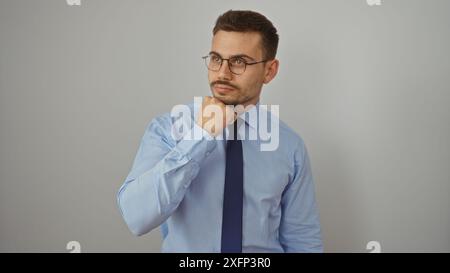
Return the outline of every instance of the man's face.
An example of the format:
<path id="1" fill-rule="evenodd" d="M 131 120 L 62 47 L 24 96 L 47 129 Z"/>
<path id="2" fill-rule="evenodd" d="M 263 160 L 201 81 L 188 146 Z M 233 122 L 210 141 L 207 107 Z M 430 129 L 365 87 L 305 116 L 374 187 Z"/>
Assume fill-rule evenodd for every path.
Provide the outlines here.
<path id="1" fill-rule="evenodd" d="M 219 71 L 214 71 L 208 70 L 208 78 L 213 96 L 222 101 L 224 104 L 231 105 L 241 104 L 245 106 L 249 104 L 256 104 L 259 100 L 262 84 L 270 81 L 273 76 L 269 75 L 270 63 L 261 63 L 253 65 L 247 65 L 244 73 L 237 75 L 231 72 L 228 65 L 228 61 L 224 60 Z M 264 59 L 261 43 L 261 37 L 259 33 L 253 32 L 237 32 L 219 31 L 213 36 L 211 52 L 215 53 L 226 59 L 235 56 L 241 56 L 246 62 L 250 63 L 263 60 Z"/>

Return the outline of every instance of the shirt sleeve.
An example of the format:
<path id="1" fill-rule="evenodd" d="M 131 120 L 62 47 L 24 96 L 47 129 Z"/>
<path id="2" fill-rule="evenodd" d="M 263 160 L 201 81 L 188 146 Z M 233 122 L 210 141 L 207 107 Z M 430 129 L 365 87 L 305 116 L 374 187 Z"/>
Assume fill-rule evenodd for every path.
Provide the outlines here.
<path id="1" fill-rule="evenodd" d="M 282 216 L 279 233 L 280 242 L 286 252 L 323 252 L 321 233 L 318 211 L 316 204 L 314 185 L 310 162 L 307 150 L 302 141 L 295 153 L 295 172 L 292 179 L 284 191 L 281 202 L 282 210 Z"/>
<path id="2" fill-rule="evenodd" d="M 198 174 L 202 160 L 207 152 L 211 152 L 216 146 L 216 141 L 203 129 L 194 123 L 192 129 L 182 139 L 177 142 L 171 138 L 171 118 L 158 117 L 151 121 L 146 129 L 130 172 L 118 192 L 117 197 L 118 206 L 125 222 L 132 233 L 139 236 L 147 233 L 161 224 L 171 215 L 181 202 L 191 182 Z M 196 139 L 190 138 L 192 134 L 202 137 Z"/>

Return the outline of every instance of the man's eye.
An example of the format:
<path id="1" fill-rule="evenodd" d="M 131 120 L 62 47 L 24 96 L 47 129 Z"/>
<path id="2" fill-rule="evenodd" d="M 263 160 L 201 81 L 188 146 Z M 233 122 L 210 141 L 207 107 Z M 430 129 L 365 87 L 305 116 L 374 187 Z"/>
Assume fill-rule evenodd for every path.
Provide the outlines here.
<path id="1" fill-rule="evenodd" d="M 215 55 L 211 56 L 211 60 L 214 62 L 219 63 L 221 62 L 221 58 L 217 56 L 213 56 Z"/>
<path id="2" fill-rule="evenodd" d="M 232 60 L 232 64 L 237 65 L 241 65 L 245 64 L 245 61 L 244 60 L 240 58 L 237 58 Z"/>

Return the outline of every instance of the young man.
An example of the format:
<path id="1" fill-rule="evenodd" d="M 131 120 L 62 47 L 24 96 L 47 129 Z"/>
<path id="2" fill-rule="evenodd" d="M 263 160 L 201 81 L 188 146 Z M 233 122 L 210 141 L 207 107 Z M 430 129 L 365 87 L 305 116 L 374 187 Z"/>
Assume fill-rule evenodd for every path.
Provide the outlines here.
<path id="1" fill-rule="evenodd" d="M 264 151 L 261 147 L 264 141 L 260 137 L 258 127 L 268 120 L 258 118 L 264 116 L 271 120 L 278 119 L 258 105 L 263 84 L 268 84 L 277 74 L 279 61 L 275 58 L 279 39 L 276 29 L 266 17 L 256 12 L 230 10 L 219 17 L 213 30 L 212 47 L 205 59 L 212 96 L 204 97 L 199 107 L 188 106 L 194 115 L 188 117 L 193 121 L 190 130 L 180 138 L 174 137 L 174 120 L 170 113 L 154 118 L 147 127 L 131 170 L 118 194 L 118 201 L 122 216 L 133 234 L 142 235 L 161 225 L 163 233 L 162 252 L 319 252 L 323 251 L 310 162 L 303 140 L 282 122 L 270 124 L 279 132 L 276 149 Z M 211 114 L 210 108 L 219 109 L 224 115 L 220 118 Z M 258 134 L 257 139 L 245 139 L 245 132 Z M 257 113 L 257 119 L 249 119 L 250 113 Z M 193 135 L 201 136 L 196 138 L 188 137 Z M 229 106 L 243 106 L 234 108 Z"/>

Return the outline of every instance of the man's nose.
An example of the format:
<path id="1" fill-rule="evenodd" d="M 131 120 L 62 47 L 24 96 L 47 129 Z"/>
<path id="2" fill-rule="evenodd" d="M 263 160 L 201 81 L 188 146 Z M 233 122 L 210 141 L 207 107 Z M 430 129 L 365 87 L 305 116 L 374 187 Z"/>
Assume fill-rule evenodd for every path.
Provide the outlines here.
<path id="1" fill-rule="evenodd" d="M 224 60 L 223 59 L 222 64 L 218 72 L 218 75 L 219 79 L 224 79 L 231 80 L 232 76 L 232 72 L 230 70 L 228 60 Z"/>

